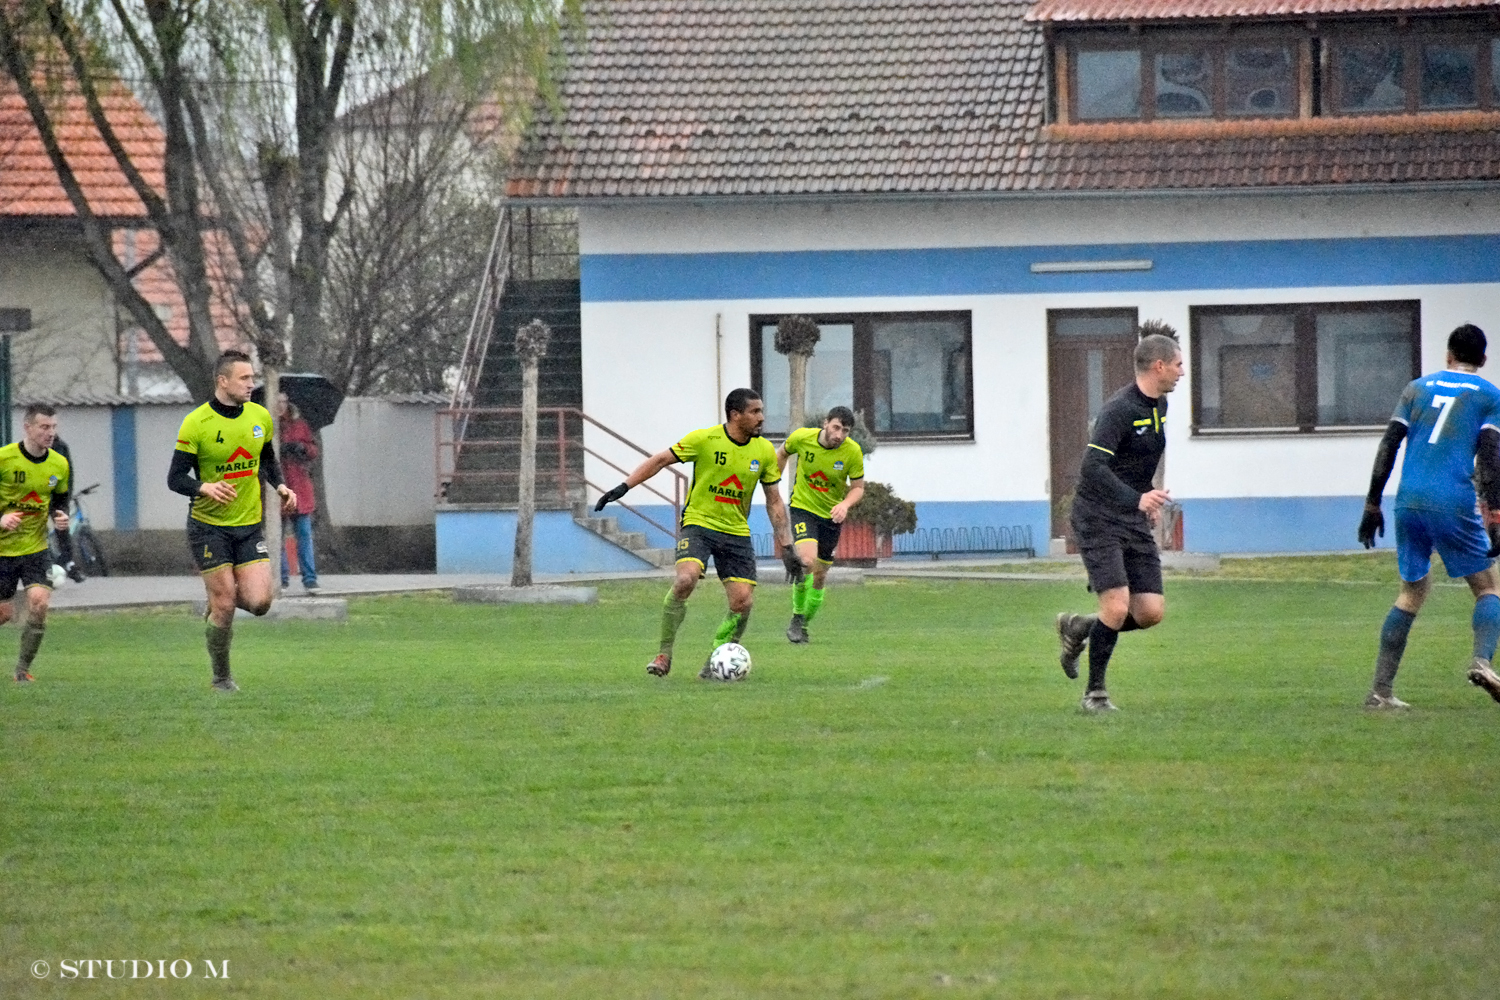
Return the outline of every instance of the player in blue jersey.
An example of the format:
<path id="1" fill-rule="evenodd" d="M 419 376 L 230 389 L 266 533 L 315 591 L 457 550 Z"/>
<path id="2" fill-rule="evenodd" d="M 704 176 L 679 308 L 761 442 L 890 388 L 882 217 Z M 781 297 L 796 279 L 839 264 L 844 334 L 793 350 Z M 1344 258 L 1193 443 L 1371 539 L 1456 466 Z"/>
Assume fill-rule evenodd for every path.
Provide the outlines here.
<path id="1" fill-rule="evenodd" d="M 1378 449 L 1358 538 L 1366 548 L 1374 547 L 1376 534 L 1385 534 L 1380 500 L 1404 438 L 1407 450 L 1395 503 L 1395 527 L 1401 588 L 1382 628 L 1373 685 L 1364 705 L 1372 709 L 1402 709 L 1410 707 L 1393 694 L 1393 684 L 1411 627 L 1428 593 L 1431 552 L 1437 550 L 1450 577 L 1464 576 L 1476 600 L 1473 616 L 1473 656 L 1467 678 L 1500 702 L 1500 679 L 1490 665 L 1500 634 L 1500 582 L 1492 561 L 1500 551 L 1500 389 L 1475 373 L 1486 361 L 1487 338 L 1479 327 L 1466 323 L 1449 336 L 1446 370 L 1416 378 L 1404 390 Z M 1486 508 L 1482 517 L 1475 487 L 1476 479 Z"/>

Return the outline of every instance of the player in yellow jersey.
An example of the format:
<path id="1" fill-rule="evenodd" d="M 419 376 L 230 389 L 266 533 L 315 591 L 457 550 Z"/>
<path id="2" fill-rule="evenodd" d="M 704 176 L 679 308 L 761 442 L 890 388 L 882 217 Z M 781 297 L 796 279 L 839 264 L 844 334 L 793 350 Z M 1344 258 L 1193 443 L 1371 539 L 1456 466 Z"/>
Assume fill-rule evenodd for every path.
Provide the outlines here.
<path id="1" fill-rule="evenodd" d="M 788 515 L 777 485 L 781 477 L 773 446 L 760 435 L 765 416 L 762 400 L 752 389 L 734 389 L 725 400 L 726 423 L 691 432 L 672 447 L 647 459 L 620 484 L 602 495 L 595 507 L 596 512 L 673 464 L 691 462 L 694 468 L 692 484 L 679 531 L 675 580 L 664 602 L 659 653 L 647 667 L 648 673 L 660 677 L 669 674 L 675 636 L 686 615 L 686 602 L 704 573 L 711 556 L 728 599 L 728 614 L 716 633 L 714 645 L 740 641 L 746 629 L 752 608 L 757 566 L 747 518 L 757 482 L 762 486 L 767 512 L 778 542 L 786 547 L 786 567 L 800 579 L 802 567 L 791 553 Z"/>
<path id="2" fill-rule="evenodd" d="M 67 533 L 70 496 L 70 469 L 67 460 L 52 448 L 58 423 L 52 407 L 36 403 L 25 410 L 22 440 L 0 448 L 0 553 L 0 625 L 10 620 L 13 613 L 12 598 L 19 584 L 27 589 L 27 612 L 14 679 L 25 684 L 34 680 L 29 670 L 44 636 L 51 591 L 50 577 L 51 561 L 47 537 L 49 518 L 60 533 Z"/>
<path id="3" fill-rule="evenodd" d="M 805 572 L 813 575 L 793 587 L 793 616 L 786 635 L 792 643 L 802 644 L 810 641 L 806 628 L 823 604 L 826 576 L 833 563 L 842 525 L 850 509 L 858 503 L 864 494 L 863 450 L 849 435 L 854 425 L 854 415 L 848 407 L 837 406 L 830 409 L 821 428 L 801 428 L 793 431 L 776 451 L 777 464 L 783 470 L 793 454 L 797 457 L 796 478 L 789 507 L 796 554 Z"/>
<path id="4" fill-rule="evenodd" d="M 261 480 L 273 485 L 287 513 L 295 511 L 296 495 L 284 484 L 274 450 L 272 419 L 266 408 L 250 401 L 255 379 L 250 357 L 239 351 L 225 351 L 216 363 L 215 396 L 189 414 L 181 424 L 168 478 L 169 489 L 192 498 L 187 524 L 188 544 L 205 584 L 209 605 L 206 636 L 215 689 L 231 692 L 239 690 L 231 676 L 229 655 L 234 614 L 238 606 L 259 617 L 270 609 L 273 594 L 268 552 L 262 528 Z"/>

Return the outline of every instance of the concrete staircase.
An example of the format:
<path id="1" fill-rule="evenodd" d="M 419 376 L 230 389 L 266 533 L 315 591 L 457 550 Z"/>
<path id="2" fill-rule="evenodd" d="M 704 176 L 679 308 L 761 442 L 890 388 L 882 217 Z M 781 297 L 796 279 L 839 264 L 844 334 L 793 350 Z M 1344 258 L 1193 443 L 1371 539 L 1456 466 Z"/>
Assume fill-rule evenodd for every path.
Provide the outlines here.
<path id="1" fill-rule="evenodd" d="M 675 550 L 668 548 L 650 548 L 645 532 L 633 532 L 621 531 L 617 517 L 591 517 L 588 503 L 573 504 L 572 513 L 574 522 L 608 542 L 627 551 L 655 567 L 662 568 L 673 565 L 675 561 Z"/>

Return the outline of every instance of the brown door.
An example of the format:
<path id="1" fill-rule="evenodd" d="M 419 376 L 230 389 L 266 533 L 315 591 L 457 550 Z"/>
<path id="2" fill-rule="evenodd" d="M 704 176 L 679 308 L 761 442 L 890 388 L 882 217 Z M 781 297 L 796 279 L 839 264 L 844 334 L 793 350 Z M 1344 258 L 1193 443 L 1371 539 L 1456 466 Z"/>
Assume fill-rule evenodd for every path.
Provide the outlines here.
<path id="1" fill-rule="evenodd" d="M 1067 537 L 1069 551 L 1076 551 L 1068 518 L 1078 479 L 1080 464 L 1100 408 L 1112 394 L 1133 380 L 1133 354 L 1136 338 L 1137 311 L 1133 309 L 1104 309 L 1096 310 L 1053 310 L 1048 312 L 1051 479 L 1051 537 Z"/>

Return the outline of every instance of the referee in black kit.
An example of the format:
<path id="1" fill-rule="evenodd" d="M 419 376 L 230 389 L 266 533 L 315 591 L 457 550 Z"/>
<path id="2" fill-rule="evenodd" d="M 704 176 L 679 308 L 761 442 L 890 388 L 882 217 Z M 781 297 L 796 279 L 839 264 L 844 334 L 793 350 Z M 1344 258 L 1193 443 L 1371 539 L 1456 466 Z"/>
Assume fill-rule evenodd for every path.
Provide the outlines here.
<path id="1" fill-rule="evenodd" d="M 1160 559 L 1152 528 L 1170 497 L 1168 491 L 1153 488 L 1153 479 L 1165 449 L 1166 398 L 1184 374 L 1182 352 L 1175 338 L 1159 334 L 1142 336 L 1134 350 L 1135 383 L 1121 389 L 1105 403 L 1097 418 L 1084 456 L 1070 521 L 1088 575 L 1089 587 L 1098 597 L 1097 615 L 1059 614 L 1055 622 L 1061 645 L 1060 663 L 1070 680 L 1078 676 L 1077 662 L 1086 644 L 1089 655 L 1089 678 L 1081 709 L 1090 712 L 1115 711 L 1104 686 L 1107 666 L 1120 632 L 1153 627 L 1163 619 L 1165 610 Z"/>

